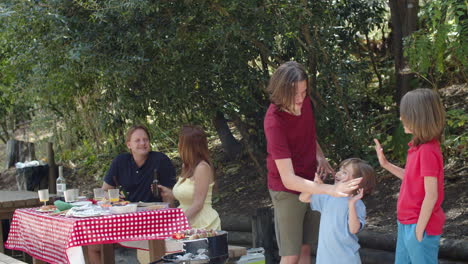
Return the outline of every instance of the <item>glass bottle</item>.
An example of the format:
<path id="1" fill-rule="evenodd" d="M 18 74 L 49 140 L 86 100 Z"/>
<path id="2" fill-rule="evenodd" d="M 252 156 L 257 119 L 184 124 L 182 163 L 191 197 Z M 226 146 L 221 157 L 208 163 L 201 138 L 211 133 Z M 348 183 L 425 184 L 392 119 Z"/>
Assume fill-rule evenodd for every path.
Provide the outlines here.
<path id="1" fill-rule="evenodd" d="M 59 172 L 59 176 L 56 181 L 56 184 L 57 198 L 62 198 L 64 197 L 64 193 L 66 189 L 66 182 L 64 177 L 63 176 L 63 166 L 59 166 L 58 170 Z"/>
<path id="2" fill-rule="evenodd" d="M 158 187 L 159 181 L 159 177 L 157 169 L 154 169 L 153 174 L 152 191 L 153 195 L 155 198 L 155 199 L 159 201 L 160 200 L 160 196 Z"/>

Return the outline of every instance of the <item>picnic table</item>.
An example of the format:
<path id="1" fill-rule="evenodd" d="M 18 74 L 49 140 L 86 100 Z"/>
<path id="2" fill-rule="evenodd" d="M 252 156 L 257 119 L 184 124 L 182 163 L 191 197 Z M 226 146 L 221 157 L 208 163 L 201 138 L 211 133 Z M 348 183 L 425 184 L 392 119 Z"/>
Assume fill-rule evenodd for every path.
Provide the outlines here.
<path id="1" fill-rule="evenodd" d="M 42 202 L 39 201 L 38 194 L 37 192 L 27 191 L 0 191 L 0 249 L 0 253 L 4 253 L 4 247 L 2 222 L 1 220 L 10 220 L 13 215 L 15 210 L 19 208 L 34 207 L 42 205 Z M 52 194 L 51 197 L 55 197 Z"/>
<path id="2" fill-rule="evenodd" d="M 177 232 L 190 228 L 187 218 L 180 208 L 172 208 L 115 215 L 108 215 L 96 217 L 80 218 L 52 215 L 36 211 L 36 208 L 17 209 L 14 214 L 10 229 L 10 233 L 5 247 L 14 250 L 24 251 L 36 259 L 36 263 L 43 261 L 51 263 L 85 263 L 81 246 L 96 244 L 103 244 L 107 245 L 129 241 L 149 240 L 150 261 L 159 260 L 165 253 L 164 239 Z M 106 259 L 103 263 L 113 263 L 113 255 Z"/>

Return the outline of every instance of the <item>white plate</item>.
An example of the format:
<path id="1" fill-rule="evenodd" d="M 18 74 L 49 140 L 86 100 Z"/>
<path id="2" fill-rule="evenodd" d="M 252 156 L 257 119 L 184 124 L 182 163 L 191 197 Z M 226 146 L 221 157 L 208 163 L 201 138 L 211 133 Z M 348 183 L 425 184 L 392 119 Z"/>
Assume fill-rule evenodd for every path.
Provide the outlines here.
<path id="1" fill-rule="evenodd" d="M 92 202 L 90 201 L 76 201 L 78 202 L 74 202 L 70 203 L 71 205 L 76 206 L 84 206 L 92 204 Z"/>
<path id="2" fill-rule="evenodd" d="M 154 205 L 157 203 L 155 202 L 141 202 L 141 201 L 137 203 L 138 207 L 145 207 L 149 206 Z"/>
<path id="3" fill-rule="evenodd" d="M 92 217 L 101 216 L 101 214 L 99 213 L 95 213 L 97 214 L 75 214 L 71 215 L 72 217 L 81 218 Z"/>
<path id="4" fill-rule="evenodd" d="M 40 209 L 35 210 L 38 212 L 52 212 L 56 210 L 57 209 L 45 209 L 47 210 Z"/>

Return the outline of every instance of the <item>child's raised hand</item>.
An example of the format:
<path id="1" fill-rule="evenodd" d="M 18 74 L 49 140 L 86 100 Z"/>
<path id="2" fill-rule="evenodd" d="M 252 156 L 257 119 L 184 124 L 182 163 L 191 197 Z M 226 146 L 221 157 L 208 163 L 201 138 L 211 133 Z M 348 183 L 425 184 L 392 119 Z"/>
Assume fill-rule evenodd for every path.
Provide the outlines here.
<path id="1" fill-rule="evenodd" d="M 357 194 L 352 196 L 349 200 L 349 202 L 354 202 L 354 203 L 359 200 L 363 198 L 363 193 L 364 195 L 363 188 L 361 188 L 359 189 Z"/>
<path id="2" fill-rule="evenodd" d="M 380 164 L 383 168 L 388 162 L 383 151 L 383 149 L 380 143 L 377 139 L 374 138 L 375 146 L 376 153 Z"/>
<path id="3" fill-rule="evenodd" d="M 318 184 L 323 184 L 323 180 L 321 178 L 318 174 L 319 173 L 315 173 L 315 175 L 314 182 Z"/>

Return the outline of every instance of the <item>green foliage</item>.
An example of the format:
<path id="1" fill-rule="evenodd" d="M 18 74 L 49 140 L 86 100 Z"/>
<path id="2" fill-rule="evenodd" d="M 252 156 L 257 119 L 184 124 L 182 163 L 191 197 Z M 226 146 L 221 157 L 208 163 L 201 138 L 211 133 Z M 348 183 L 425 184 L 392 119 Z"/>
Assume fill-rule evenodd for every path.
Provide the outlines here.
<path id="1" fill-rule="evenodd" d="M 460 109 L 452 109 L 447 111 L 447 125 L 445 133 L 444 148 L 444 153 L 446 157 L 451 158 L 461 158 L 462 160 L 466 159 L 467 154 L 468 140 L 468 131 L 467 127 L 468 121 L 468 114 L 464 110 Z"/>
<path id="2" fill-rule="evenodd" d="M 5 1 L 0 4 L 0 105 L 2 117 L 21 112 L 26 116 L 14 115 L 23 120 L 30 120 L 33 128 L 48 130 L 52 135 L 48 140 L 55 142 L 61 160 L 89 167 L 93 174 L 102 175 L 115 154 L 125 151 L 124 140 L 125 129 L 134 124 L 145 124 L 151 129 L 153 149 L 175 154 L 177 146 L 177 134 L 181 124 L 192 123 L 203 125 L 210 135 L 214 135 L 213 120 L 217 112 L 221 112 L 241 134 L 242 143 L 256 154 L 266 152 L 262 121 L 269 101 L 265 89 L 272 72 L 284 61 L 293 60 L 303 63 L 311 76 L 319 139 L 328 157 L 337 162 L 352 155 L 375 161 L 372 138 L 380 137 L 397 160 L 402 158 L 407 141 L 394 119 L 396 104 L 392 101 L 391 60 L 369 49 L 366 38 L 385 27 L 387 17 L 383 1 L 346 0 L 321 1 L 179 1 L 119 0 L 31 1 Z M 407 47 L 412 68 L 433 82 L 455 76 L 460 80 L 466 60 L 462 37 L 466 27 L 460 19 L 461 6 L 452 1 L 435 1 L 448 8 L 440 18 L 432 14 L 440 9 L 434 3 L 422 8 L 423 26 Z M 380 56 L 373 66 L 370 55 Z M 382 77 L 383 83 L 377 82 L 376 73 Z"/>
<path id="3" fill-rule="evenodd" d="M 78 166 L 82 168 L 86 168 L 86 174 L 91 175 L 97 180 L 101 180 L 106 173 L 110 165 L 110 161 L 120 152 L 115 152 L 97 153 L 94 146 L 91 142 L 86 141 L 82 141 L 82 144 L 73 149 L 66 149 L 62 150 L 59 154 L 59 158 L 58 163 L 64 163 L 69 165 L 73 167 Z"/>
<path id="4" fill-rule="evenodd" d="M 435 88 L 454 83 L 465 83 L 468 81 L 466 72 L 468 45 L 468 23 L 466 17 L 468 10 L 467 2 L 455 0 L 434 0 L 421 7 L 419 17 L 422 25 L 421 29 L 411 35 L 411 37 L 405 41 L 405 54 L 408 58 L 411 71 L 415 72 L 421 78 L 428 84 Z"/>
<path id="5" fill-rule="evenodd" d="M 359 78 L 370 80 L 369 63 L 353 56 L 361 39 L 357 37 L 358 32 L 369 32 L 383 20 L 383 4 L 378 1 L 304 1 L 300 2 L 240 1 L 184 1 L 174 2 L 94 0 L 56 1 L 44 3 L 33 1 L 15 1 L 2 5 L 2 38 L 6 47 L 12 47 L 4 67 L 12 73 L 10 88 L 21 84 L 30 101 L 39 107 L 44 122 L 55 124 L 53 140 L 60 146 L 59 151 L 77 150 L 88 153 L 82 142 L 94 146 L 95 152 L 112 151 L 121 148 L 126 127 L 135 123 L 147 124 L 152 132 L 156 148 L 163 151 L 173 151 L 176 145 L 178 128 L 184 123 L 203 124 L 211 133 L 213 116 L 219 111 L 232 120 L 245 131 L 243 143 L 263 153 L 265 144 L 261 122 L 268 104 L 264 89 L 272 71 L 284 61 L 293 59 L 305 63 L 310 73 L 317 76 L 317 96 L 323 97 L 318 108 L 318 126 L 326 132 L 325 143 L 343 146 L 343 152 L 337 148 L 335 157 L 354 154 L 361 143 L 366 125 L 362 122 L 352 123 L 347 104 L 352 101 L 351 111 L 365 108 L 360 102 L 364 93 L 355 91 L 366 88 L 366 83 Z M 358 131 L 351 137 L 341 137 L 343 131 Z"/>

